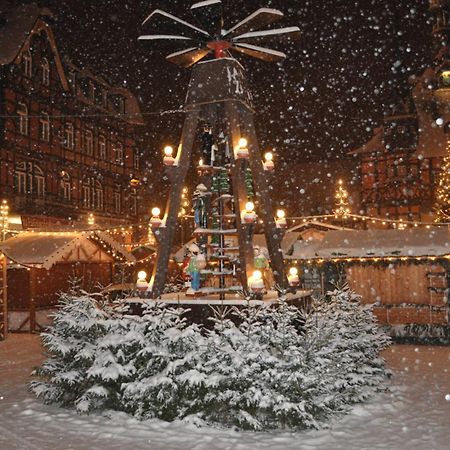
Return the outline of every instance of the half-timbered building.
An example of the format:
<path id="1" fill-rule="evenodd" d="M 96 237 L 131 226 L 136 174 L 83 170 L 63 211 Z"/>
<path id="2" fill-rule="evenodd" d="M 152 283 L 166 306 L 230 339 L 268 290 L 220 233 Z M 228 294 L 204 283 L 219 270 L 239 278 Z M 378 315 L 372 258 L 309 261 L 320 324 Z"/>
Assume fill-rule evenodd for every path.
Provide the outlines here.
<path id="1" fill-rule="evenodd" d="M 3 9 L 0 24 L 0 197 L 8 199 L 11 215 L 19 217 L 24 228 L 43 227 L 85 220 L 91 212 L 95 215 L 96 223 L 113 224 L 124 224 L 137 221 L 139 216 L 141 167 L 140 160 L 142 145 L 139 137 L 143 122 L 138 102 L 128 89 L 113 86 L 103 77 L 75 66 L 68 58 L 60 55 L 51 26 L 51 13 L 33 4 Z"/>
<path id="2" fill-rule="evenodd" d="M 410 96 L 386 116 L 381 127 L 375 129 L 373 136 L 368 142 L 351 153 L 358 155 L 360 160 L 361 204 L 367 214 L 384 218 L 414 220 L 432 220 L 436 186 L 442 160 L 448 153 L 450 134 L 450 64 L 449 41 L 450 27 L 449 23 L 450 11 L 450 2 L 446 0 L 430 0 L 430 11 L 434 18 L 433 34 L 437 52 L 433 65 L 412 80 L 413 86 Z"/>

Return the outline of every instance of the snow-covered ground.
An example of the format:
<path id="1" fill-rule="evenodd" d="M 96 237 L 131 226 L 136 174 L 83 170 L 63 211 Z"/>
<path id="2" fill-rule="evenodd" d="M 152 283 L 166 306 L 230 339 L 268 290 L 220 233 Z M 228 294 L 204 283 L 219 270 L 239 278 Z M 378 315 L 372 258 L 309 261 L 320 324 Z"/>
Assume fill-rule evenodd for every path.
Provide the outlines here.
<path id="1" fill-rule="evenodd" d="M 115 414 L 112 419 L 98 415 L 79 416 L 75 412 L 41 404 L 26 389 L 32 367 L 40 363 L 42 355 L 38 336 L 11 334 L 6 342 L 0 342 L 0 449 L 90 450 L 101 449 L 145 449 L 158 450 L 187 449 L 204 450 L 227 449 L 284 449 L 321 450 L 362 449 L 411 450 L 450 450 L 450 347 L 439 347 L 396 345 L 387 350 L 384 355 L 394 373 L 389 394 L 381 394 L 367 404 L 356 406 L 349 414 L 334 421 L 331 429 L 298 433 L 246 433 L 227 430 L 201 429 L 189 424 L 156 421 L 140 422 L 122 414 Z"/>

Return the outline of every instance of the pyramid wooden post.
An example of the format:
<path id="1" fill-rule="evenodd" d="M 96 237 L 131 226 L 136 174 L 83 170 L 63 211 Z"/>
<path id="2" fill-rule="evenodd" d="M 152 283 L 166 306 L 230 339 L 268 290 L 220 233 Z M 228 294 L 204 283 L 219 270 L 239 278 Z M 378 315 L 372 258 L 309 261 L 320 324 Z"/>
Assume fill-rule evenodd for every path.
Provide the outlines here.
<path id="1" fill-rule="evenodd" d="M 187 114 L 177 155 L 177 164 L 170 169 L 176 172 L 172 178 L 172 185 L 162 227 L 155 232 L 159 234 L 159 243 L 156 262 L 149 287 L 151 297 L 158 298 L 163 292 L 167 274 L 169 259 L 175 233 L 182 192 L 190 162 L 192 150 L 197 133 L 198 121 L 210 121 L 214 115 L 222 115 L 231 148 L 231 181 L 234 199 L 239 247 L 239 258 L 241 266 L 241 283 L 244 290 L 248 290 L 248 279 L 253 270 L 253 252 L 251 226 L 242 223 L 240 214 L 248 200 L 245 179 L 246 160 L 234 158 L 234 151 L 237 147 L 240 137 L 245 136 L 249 141 L 249 164 L 254 180 L 254 184 L 259 205 L 259 215 L 263 222 L 265 234 L 275 280 L 278 286 L 284 289 L 288 286 L 281 249 L 282 232 L 276 228 L 273 208 L 258 146 L 253 120 L 252 97 L 246 86 L 243 69 L 239 62 L 232 58 L 221 58 L 198 64 L 194 67 L 188 91 L 185 109 Z"/>

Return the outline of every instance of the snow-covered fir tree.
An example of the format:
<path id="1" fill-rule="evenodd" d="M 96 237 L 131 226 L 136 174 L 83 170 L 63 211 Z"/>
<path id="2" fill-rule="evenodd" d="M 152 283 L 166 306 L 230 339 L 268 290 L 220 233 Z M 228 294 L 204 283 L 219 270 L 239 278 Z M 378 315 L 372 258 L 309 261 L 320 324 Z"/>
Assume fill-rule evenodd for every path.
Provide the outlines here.
<path id="1" fill-rule="evenodd" d="M 97 301 L 86 295 L 66 297 L 50 331 L 44 335 L 44 344 L 52 355 L 37 372 L 45 380 L 32 383 L 33 391 L 46 401 L 74 406 L 81 412 L 103 409 L 123 410 L 142 419 L 155 418 L 166 420 L 189 419 L 208 424 L 254 430 L 319 428 L 325 426 L 332 415 L 346 410 L 351 404 L 363 401 L 383 386 L 387 373 L 379 353 L 390 341 L 379 329 L 369 307 L 361 305 L 357 296 L 346 287 L 330 293 L 329 298 L 317 301 L 307 313 L 281 299 L 277 305 L 217 310 L 213 329 L 207 330 L 186 322 L 181 310 L 155 305 L 150 306 L 142 317 L 121 315 L 99 309 Z"/>

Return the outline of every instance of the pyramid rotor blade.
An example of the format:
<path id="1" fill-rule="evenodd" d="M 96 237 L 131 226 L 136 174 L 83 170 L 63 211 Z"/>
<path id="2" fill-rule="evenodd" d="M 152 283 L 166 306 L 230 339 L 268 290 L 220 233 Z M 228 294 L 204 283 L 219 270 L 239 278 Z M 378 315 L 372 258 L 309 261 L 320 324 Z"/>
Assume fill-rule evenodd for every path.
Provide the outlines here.
<path id="1" fill-rule="evenodd" d="M 269 8 L 261 8 L 256 11 L 224 33 L 223 38 L 230 39 L 236 36 L 256 30 L 260 29 L 276 21 L 280 20 L 284 16 L 282 12 L 278 10 Z"/>
<path id="2" fill-rule="evenodd" d="M 185 68 L 189 67 L 196 63 L 205 57 L 211 50 L 205 47 L 206 48 L 191 48 L 176 52 L 166 56 L 166 60 L 172 63 Z"/>
<path id="3" fill-rule="evenodd" d="M 219 36 L 221 32 L 223 24 L 222 13 L 222 4 L 221 0 L 206 0 L 194 4 L 190 7 L 191 12 L 195 18 L 196 22 L 203 28 L 207 30 L 211 35 L 215 36 Z"/>
<path id="4" fill-rule="evenodd" d="M 285 28 L 261 31 L 257 31 L 245 33 L 234 38 L 232 40 L 233 43 L 242 43 L 240 42 L 250 43 L 261 44 L 269 42 L 290 42 L 299 39 L 301 34 L 299 27 L 287 27 Z"/>
<path id="5" fill-rule="evenodd" d="M 159 34 L 178 35 L 190 37 L 204 40 L 210 38 L 209 34 L 205 31 L 173 15 L 161 10 L 156 9 L 144 21 L 142 25 L 145 29 L 154 30 Z"/>
<path id="6" fill-rule="evenodd" d="M 166 35 L 160 34 L 162 35 L 143 35 L 138 37 L 139 42 L 140 41 L 178 41 L 182 42 L 190 41 L 194 40 L 190 38 L 185 36 L 171 35 Z"/>
<path id="7" fill-rule="evenodd" d="M 267 62 L 277 62 L 282 60 L 286 58 L 286 54 L 275 50 L 243 43 L 236 44 L 231 47 L 231 49 Z"/>

